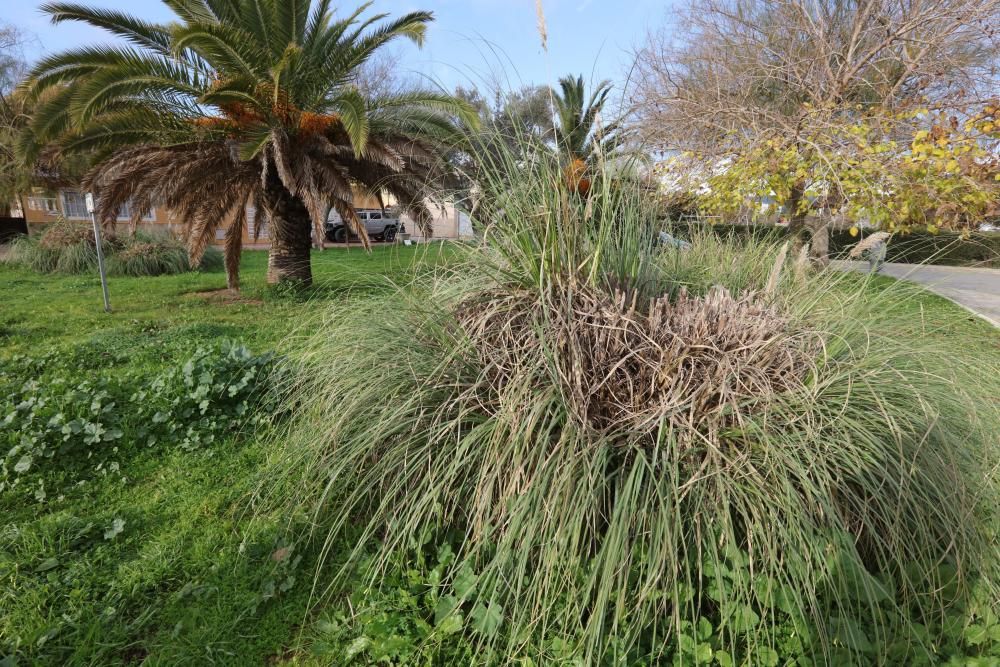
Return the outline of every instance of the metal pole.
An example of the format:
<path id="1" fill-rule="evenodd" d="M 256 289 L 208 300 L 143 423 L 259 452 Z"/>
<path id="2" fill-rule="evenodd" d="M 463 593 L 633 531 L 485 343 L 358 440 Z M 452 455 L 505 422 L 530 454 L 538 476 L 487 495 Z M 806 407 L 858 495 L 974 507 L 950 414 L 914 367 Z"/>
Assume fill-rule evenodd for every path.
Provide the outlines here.
<path id="1" fill-rule="evenodd" d="M 86 195 L 86 204 L 92 220 L 94 232 L 98 265 L 102 287 L 105 312 L 111 313 L 111 308 L 105 268 L 100 227 L 96 219 L 94 212 L 93 196 L 88 192 Z"/>

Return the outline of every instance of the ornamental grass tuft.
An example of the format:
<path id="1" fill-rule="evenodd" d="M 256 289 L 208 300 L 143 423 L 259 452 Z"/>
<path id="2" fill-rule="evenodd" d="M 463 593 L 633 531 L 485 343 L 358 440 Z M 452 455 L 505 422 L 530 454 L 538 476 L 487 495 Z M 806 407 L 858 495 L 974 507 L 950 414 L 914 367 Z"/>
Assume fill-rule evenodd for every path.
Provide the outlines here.
<path id="1" fill-rule="evenodd" d="M 36 237 L 21 237 L 14 241 L 6 261 L 42 273 L 83 274 L 97 272 L 98 261 L 92 228 L 89 224 L 59 221 L 48 225 L 43 233 Z M 108 234 L 103 240 L 103 248 L 107 261 L 108 274 L 118 276 L 149 276 L 179 274 L 192 270 L 187 250 L 181 242 L 168 235 L 147 233 L 139 231 L 129 235 Z M 205 271 L 217 271 L 223 268 L 222 254 L 217 248 L 206 248 L 198 268 Z"/>
<path id="2" fill-rule="evenodd" d="M 387 298 L 334 307 L 301 352 L 299 379 L 292 390 L 297 414 L 277 441 L 272 494 L 310 512 L 313 535 L 329 549 L 349 534 L 358 546 L 346 559 L 328 554 L 317 574 L 317 594 L 334 594 L 361 560 L 383 573 L 414 553 L 448 543 L 457 556 L 434 590 L 433 624 L 444 634 L 462 629 L 487 664 L 572 658 L 587 664 L 810 664 L 917 664 L 931 657 L 943 618 L 969 604 L 974 591 L 997 600 L 998 407 L 975 396 L 997 396 L 997 368 L 983 369 L 966 351 L 934 343 L 899 305 L 908 296 L 905 286 L 877 290 L 862 276 L 813 271 L 789 250 L 758 241 L 736 246 L 706 234 L 687 251 L 656 246 L 657 216 L 639 180 L 620 164 L 595 169 L 588 198 L 567 191 L 555 160 L 495 157 L 475 215 L 483 243 L 467 249 L 462 261 Z"/>

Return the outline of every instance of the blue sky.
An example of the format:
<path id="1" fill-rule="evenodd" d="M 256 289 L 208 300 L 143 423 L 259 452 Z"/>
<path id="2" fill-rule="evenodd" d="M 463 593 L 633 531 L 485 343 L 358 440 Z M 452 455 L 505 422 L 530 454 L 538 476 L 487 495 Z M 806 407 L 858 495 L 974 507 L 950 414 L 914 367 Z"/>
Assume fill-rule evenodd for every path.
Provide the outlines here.
<path id="1" fill-rule="evenodd" d="M 548 28 L 548 53 L 543 53 L 536 27 L 535 0 L 376 0 L 372 10 L 395 15 L 416 9 L 432 10 L 436 17 L 422 51 L 403 47 L 403 66 L 411 75 L 425 77 L 451 90 L 456 85 L 493 85 L 501 71 L 507 80 L 498 82 L 506 89 L 518 87 L 523 83 L 550 83 L 566 73 L 581 74 L 592 82 L 607 78 L 620 83 L 627 76 L 630 49 L 641 41 L 647 31 L 664 24 L 671 0 L 542 0 Z M 68 22 L 54 27 L 37 9 L 42 2 L 34 0 L 0 0 L 6 7 L 0 19 L 20 27 L 35 38 L 26 49 L 29 58 L 109 38 L 96 29 Z M 81 0 L 87 4 L 124 10 L 151 20 L 170 21 L 173 14 L 158 0 Z M 334 4 L 351 11 L 361 0 Z"/>

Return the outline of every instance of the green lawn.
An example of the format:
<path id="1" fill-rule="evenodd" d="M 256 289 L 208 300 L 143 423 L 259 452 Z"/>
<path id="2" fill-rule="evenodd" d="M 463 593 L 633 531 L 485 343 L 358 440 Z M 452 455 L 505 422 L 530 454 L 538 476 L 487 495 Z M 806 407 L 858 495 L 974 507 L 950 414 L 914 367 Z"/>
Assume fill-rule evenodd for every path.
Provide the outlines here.
<path id="1" fill-rule="evenodd" d="M 29 274 L 0 264 L 0 340 L 6 352 L 29 353 L 40 345 L 78 342 L 84 337 L 115 334 L 135 338 L 134 343 L 141 346 L 155 344 L 162 338 L 194 325 L 211 325 L 219 328 L 212 335 L 235 336 L 254 347 L 269 346 L 288 333 L 288 324 L 315 310 L 317 301 L 333 301 L 373 290 L 385 289 L 389 280 L 406 280 L 409 267 L 418 261 L 437 261 L 452 253 L 449 245 L 435 244 L 427 246 L 381 246 L 368 253 L 360 249 L 328 249 L 313 254 L 313 268 L 316 285 L 308 294 L 291 298 L 273 293 L 265 285 L 266 251 L 245 251 L 242 268 L 242 301 L 218 304 L 226 299 L 212 292 L 226 288 L 224 273 L 191 273 L 151 278 L 110 278 L 109 286 L 113 313 L 103 313 L 100 283 L 96 276 L 60 276 Z"/>
<path id="2" fill-rule="evenodd" d="M 0 492 L 0 665 L 23 664 L 222 664 L 245 665 L 308 661 L 300 636 L 317 636 L 315 619 L 307 617 L 313 573 L 313 554 L 286 551 L 286 526 L 292 518 L 259 513 L 248 504 L 268 454 L 255 425 L 196 447 L 160 446 L 128 441 L 144 425 L 128 422 L 114 470 L 82 460 L 54 467 L 42 501 L 23 488 Z M 32 380 L 27 369 L 34 369 L 42 389 L 61 378 L 95 383 L 128 377 L 136 385 L 184 362 L 196 348 L 225 338 L 239 341 L 255 352 L 292 350 L 296 332 L 310 329 L 314 314 L 336 307 L 336 303 L 392 289 L 391 281 L 407 281 L 412 268 L 445 260 L 453 253 L 447 245 L 422 248 L 378 248 L 374 252 L 329 250 L 313 255 L 317 287 L 306 294 L 275 293 L 264 285 L 265 253 L 245 252 L 243 297 L 237 301 L 211 292 L 225 287 L 223 273 L 111 280 L 112 315 L 102 312 L 99 282 L 93 277 L 32 275 L 0 265 L 0 380 L 9 368 L 8 383 Z M 927 334 L 980 348 L 991 359 L 1000 360 L 1000 335 L 971 317 L 945 330 L 935 326 L 935 314 L 955 307 L 927 294 L 903 306 L 913 310 L 912 325 Z M 351 629 L 325 619 L 320 630 L 349 645 Z M 19 434 L 5 431 L 0 412 L 0 446 L 15 444 Z M 344 618 L 348 610 L 320 611 L 320 619 Z M 396 616 L 381 614 L 373 623 L 390 624 Z"/>
<path id="3" fill-rule="evenodd" d="M 256 434 L 248 431 L 190 451 L 175 447 L 123 446 L 119 472 L 106 475 L 84 468 L 84 483 L 53 491 L 40 503 L 24 493 L 0 492 L 0 664 L 129 664 L 148 659 L 151 664 L 267 664 L 285 655 L 305 617 L 312 574 L 309 558 L 276 560 L 271 556 L 284 545 L 284 517 L 244 518 L 266 453 Z M 266 252 L 245 252 L 242 301 L 210 293 L 225 286 L 225 275 L 218 273 L 111 280 L 112 314 L 103 313 L 99 281 L 94 277 L 31 275 L 0 264 L 0 374 L 28 358 L 51 358 L 41 376 L 44 382 L 62 374 L 93 381 L 135 374 L 144 378 L 183 363 L 196 347 L 224 338 L 237 340 L 255 352 L 289 347 L 289 338 L 317 312 L 343 300 L 393 288 L 390 281 L 408 280 L 410 266 L 447 259 L 452 249 L 438 244 L 425 247 L 376 248 L 370 255 L 360 250 L 328 250 L 314 255 L 315 288 L 306 294 L 277 294 L 265 287 Z M 108 540 L 103 535 L 116 518 L 125 522 L 121 533 Z M 0 446 L 18 435 L 5 432 L 0 412 Z"/>

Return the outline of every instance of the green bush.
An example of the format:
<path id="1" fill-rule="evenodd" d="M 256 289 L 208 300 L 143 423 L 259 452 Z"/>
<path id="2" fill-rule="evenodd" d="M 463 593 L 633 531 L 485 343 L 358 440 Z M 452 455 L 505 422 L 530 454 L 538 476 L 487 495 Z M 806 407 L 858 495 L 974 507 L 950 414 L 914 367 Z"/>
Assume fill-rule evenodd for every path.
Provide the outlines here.
<path id="1" fill-rule="evenodd" d="M 942 232 L 935 234 L 923 232 L 908 233 L 893 236 L 887 247 L 887 261 L 904 263 L 961 266 L 975 266 L 1000 267 L 1000 232 L 990 232 L 974 233 L 964 237 L 959 234 Z M 836 257 L 846 256 L 852 246 L 860 241 L 861 237 L 853 237 L 846 231 L 838 231 L 831 234 L 830 245 L 831 256 Z"/>
<path id="2" fill-rule="evenodd" d="M 149 242 L 136 240 L 117 252 L 108 256 L 107 269 L 109 274 L 128 276 L 150 276 L 181 273 L 191 270 L 186 249 L 178 243 L 166 242 Z"/>
<path id="3" fill-rule="evenodd" d="M 460 632 L 480 656 L 499 655 L 540 664 L 572 659 L 584 664 L 928 664 L 939 660 L 957 619 L 997 617 L 998 409 L 972 395 L 996 396 L 999 374 L 966 352 L 933 344 L 912 326 L 905 285 L 875 293 L 863 277 L 837 272 L 815 273 L 772 243 L 752 239 L 742 245 L 705 235 L 687 252 L 653 249 L 656 220 L 641 191 L 597 175 L 587 202 L 565 191 L 559 165 L 511 160 L 490 166 L 497 179 L 485 185 L 480 221 L 489 244 L 469 251 L 464 264 L 385 299 L 336 308 L 303 353 L 295 419 L 275 440 L 274 497 L 291 497 L 290 513 L 307 512 L 328 547 L 351 531 L 356 550 L 344 565 L 320 570 L 333 591 L 340 590 L 360 563 L 371 562 L 372 580 L 392 571 L 404 553 L 432 552 L 455 538 L 454 557 L 433 582 L 434 613 L 413 609 L 435 636 Z M 992 647 L 975 644 L 967 655 L 989 655 Z M 407 340 L 387 356 L 386 341 Z"/>
<path id="4" fill-rule="evenodd" d="M 960 266 L 1000 266 L 1000 232 L 977 232 L 964 236 L 956 233 L 942 232 L 934 234 L 920 231 L 894 235 L 887 248 L 887 262 Z M 736 242 L 744 242 L 749 239 L 778 241 L 786 236 L 786 228 L 772 225 L 747 225 L 674 222 L 667 225 L 670 230 L 681 238 L 689 239 L 707 230 L 722 238 Z M 852 236 L 848 230 L 835 230 L 830 235 L 830 256 L 835 259 L 844 258 L 853 246 L 862 240 L 863 236 Z"/>
<path id="5" fill-rule="evenodd" d="M 187 249 L 181 242 L 169 237 L 140 233 L 128 239 L 125 245 L 108 257 L 108 272 L 113 275 L 134 276 L 145 276 L 168 275 L 186 272 L 192 270 Z M 210 246 L 206 248 L 198 268 L 203 271 L 220 271 L 223 267 L 223 255 L 218 249 Z"/>
<path id="6" fill-rule="evenodd" d="M 63 221 L 50 224 L 38 237 L 19 237 L 12 245 L 7 261 L 43 273 L 85 274 L 97 271 L 97 254 L 90 225 Z M 192 270 L 187 250 L 181 242 L 169 236 L 137 232 L 133 235 L 125 236 L 108 235 L 103 244 L 108 274 L 115 276 L 152 276 L 182 273 Z M 218 271 L 223 269 L 223 255 L 217 248 L 208 247 L 198 268 L 205 271 Z"/>

